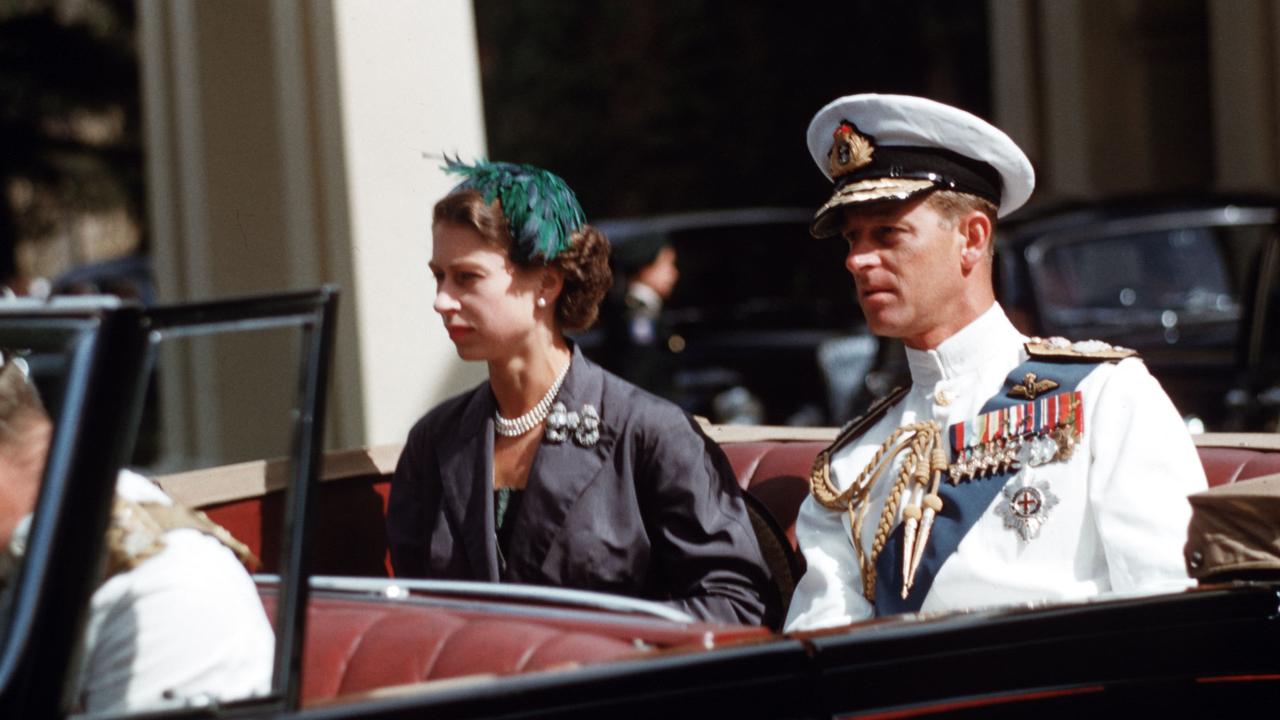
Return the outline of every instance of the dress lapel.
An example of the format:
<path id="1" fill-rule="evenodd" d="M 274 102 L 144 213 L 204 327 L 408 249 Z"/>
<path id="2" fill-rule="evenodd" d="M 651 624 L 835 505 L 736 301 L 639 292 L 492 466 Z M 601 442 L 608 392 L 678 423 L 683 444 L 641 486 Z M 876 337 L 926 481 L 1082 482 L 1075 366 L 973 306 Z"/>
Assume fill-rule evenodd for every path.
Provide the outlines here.
<path id="1" fill-rule="evenodd" d="M 597 476 L 610 457 L 616 438 L 616 413 L 603 406 L 604 372 L 584 357 L 578 347 L 574 345 L 571 367 L 557 398 L 569 411 L 581 413 L 584 405 L 591 404 L 600 415 L 599 439 L 594 446 L 584 447 L 577 442 L 571 430 L 567 439 L 560 443 L 542 442 L 531 466 L 525 499 L 520 511 L 522 528 L 521 537 L 527 541 L 521 551 L 533 567 L 546 567 L 548 562 L 557 563 L 556 558 L 549 557 L 557 546 L 556 541 L 564 531 L 566 517 L 578 498 Z"/>
<path id="2" fill-rule="evenodd" d="M 493 581 L 499 580 L 492 506 L 492 462 L 494 449 L 493 410 L 495 405 L 490 387 L 486 384 L 474 391 L 453 437 L 443 438 L 437 449 L 437 454 L 445 504 L 452 524 L 460 533 L 474 579 Z"/>

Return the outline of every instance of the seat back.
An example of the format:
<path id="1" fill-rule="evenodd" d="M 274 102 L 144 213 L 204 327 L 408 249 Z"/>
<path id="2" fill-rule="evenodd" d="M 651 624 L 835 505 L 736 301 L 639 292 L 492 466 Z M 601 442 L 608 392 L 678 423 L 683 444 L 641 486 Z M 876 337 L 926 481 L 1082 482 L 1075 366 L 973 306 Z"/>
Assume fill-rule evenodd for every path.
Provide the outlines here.
<path id="1" fill-rule="evenodd" d="M 751 441 L 721 444 L 738 478 L 739 484 L 763 504 L 786 535 L 793 549 L 798 549 L 795 534 L 795 524 L 801 504 L 809 492 L 809 474 L 816 456 L 827 444 L 822 442 Z M 1280 472 L 1280 436 L 1229 436 L 1208 435 L 1196 437 L 1197 449 L 1210 487 Z"/>
<path id="2" fill-rule="evenodd" d="M 392 461 L 383 461 L 379 468 L 322 482 L 318 499 L 314 554 L 316 574 L 375 576 L 389 576 L 390 570 L 383 523 L 396 447 L 383 453 Z M 770 440 L 720 441 L 740 484 L 765 509 L 793 551 L 797 548 L 794 525 L 801 505 L 809 492 L 808 478 L 815 456 L 827 445 L 827 440 Z M 1256 435 L 1197 435 L 1198 450 L 1210 487 L 1280 472 L 1280 436 Z M 204 506 L 209 515 L 253 549 L 264 561 L 263 571 L 276 572 L 282 494 L 273 491 L 260 496 L 239 498 Z M 794 557 L 783 563 L 798 562 Z"/>
<path id="3" fill-rule="evenodd" d="M 495 614 L 459 611 L 411 602 L 342 598 L 314 595 L 310 598 L 302 674 L 302 698 L 305 704 L 386 687 L 471 675 L 511 675 L 601 662 L 640 655 L 653 650 L 626 638 L 585 627 L 565 627 Z M 263 602 L 270 618 L 275 619 L 275 595 L 264 591 Z"/>

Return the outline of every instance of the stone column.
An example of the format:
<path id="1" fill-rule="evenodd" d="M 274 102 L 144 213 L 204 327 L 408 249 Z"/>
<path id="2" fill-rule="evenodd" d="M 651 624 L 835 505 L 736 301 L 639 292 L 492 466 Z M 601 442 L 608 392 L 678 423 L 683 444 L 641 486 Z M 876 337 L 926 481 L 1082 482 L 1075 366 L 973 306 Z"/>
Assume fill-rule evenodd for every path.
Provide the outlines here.
<path id="1" fill-rule="evenodd" d="M 329 416 L 329 445 L 337 447 L 398 441 L 426 407 L 482 378 L 483 369 L 462 369 L 430 306 L 434 285 L 426 266 L 430 251 L 430 206 L 452 183 L 426 155 L 448 151 L 472 157 L 484 154 L 484 131 L 474 24 L 470 0 L 360 2 L 355 0 L 220 0 L 139 0 L 151 249 L 160 299 L 166 302 L 244 295 L 338 283 L 343 288 Z M 281 348 L 260 348 L 234 362 L 193 351 L 164 369 L 165 444 L 201 458 L 253 451 L 252 418 L 226 417 L 232 407 L 253 406 L 239 373 L 289 379 L 296 354 Z M 207 419 L 187 424 L 176 408 L 202 405 Z M 281 381 L 280 393 L 293 391 L 290 383 Z"/>

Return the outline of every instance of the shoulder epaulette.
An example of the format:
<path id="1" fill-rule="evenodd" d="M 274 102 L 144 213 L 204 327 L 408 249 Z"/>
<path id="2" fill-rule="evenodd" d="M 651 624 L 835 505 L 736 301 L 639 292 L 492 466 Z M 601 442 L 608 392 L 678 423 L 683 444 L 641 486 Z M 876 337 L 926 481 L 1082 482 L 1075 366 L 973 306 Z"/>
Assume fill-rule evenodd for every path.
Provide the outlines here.
<path id="1" fill-rule="evenodd" d="M 167 505 L 149 501 L 137 502 L 117 496 L 114 501 L 111 519 L 106 538 L 107 551 L 106 578 L 131 570 L 166 548 L 164 536 L 168 531 L 178 529 L 193 529 L 213 538 L 231 550 L 249 571 L 257 571 L 260 562 L 248 547 L 236 539 L 224 528 L 210 520 L 204 512 L 191 510 L 179 505 Z"/>
<path id="2" fill-rule="evenodd" d="M 842 427 L 836 438 L 828 449 L 834 450 L 865 433 L 872 425 L 885 415 L 887 411 L 907 394 L 910 389 L 910 385 L 895 387 L 885 395 L 872 402 L 865 411 L 848 422 Z"/>
<path id="3" fill-rule="evenodd" d="M 1042 360 L 1087 361 L 1111 361 L 1137 356 L 1138 352 L 1132 349 L 1113 345 L 1097 340 L 1071 341 L 1061 337 L 1040 338 L 1032 337 L 1024 346 L 1031 358 Z"/>

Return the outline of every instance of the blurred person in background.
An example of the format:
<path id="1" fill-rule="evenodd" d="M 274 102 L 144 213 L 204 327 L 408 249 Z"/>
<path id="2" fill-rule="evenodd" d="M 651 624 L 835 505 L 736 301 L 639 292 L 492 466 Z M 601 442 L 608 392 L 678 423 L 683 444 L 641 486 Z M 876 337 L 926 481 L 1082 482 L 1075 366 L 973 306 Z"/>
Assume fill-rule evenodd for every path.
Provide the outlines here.
<path id="1" fill-rule="evenodd" d="M 484 162 L 471 166 L 448 160 L 446 170 L 466 178 L 434 206 L 430 268 L 436 280 L 435 307 L 461 359 L 487 362 L 489 380 L 433 408 L 410 431 L 393 478 L 387 513 L 387 535 L 396 576 L 531 584 L 606 592 L 665 602 L 701 620 L 755 624 L 776 621 L 777 601 L 736 479 L 725 455 L 681 409 L 605 371 L 589 360 L 564 334 L 591 326 L 610 281 L 608 239 L 586 222 L 576 197 L 561 178 L 534 166 Z"/>
<path id="2" fill-rule="evenodd" d="M 604 342 L 598 353 L 602 365 L 619 376 L 659 396 L 675 400 L 674 378 L 678 348 L 673 346 L 673 338 L 663 313 L 664 304 L 670 298 L 679 277 L 676 249 L 661 234 L 631 238 L 612 247 L 610 262 L 614 275 L 614 286 L 606 296 L 600 311 Z"/>
<path id="3" fill-rule="evenodd" d="M 275 637 L 254 584 L 242 562 L 257 564 L 247 549 L 207 518 L 177 505 L 155 484 L 137 473 L 121 471 L 107 535 L 103 577 L 92 595 L 75 695 L 79 710 L 87 712 L 119 712 L 196 702 L 239 700 L 271 691 Z M 21 563 L 54 428 L 28 375 L 24 361 L 6 354 L 0 370 L 0 549 L 0 580 L 12 582 Z"/>

